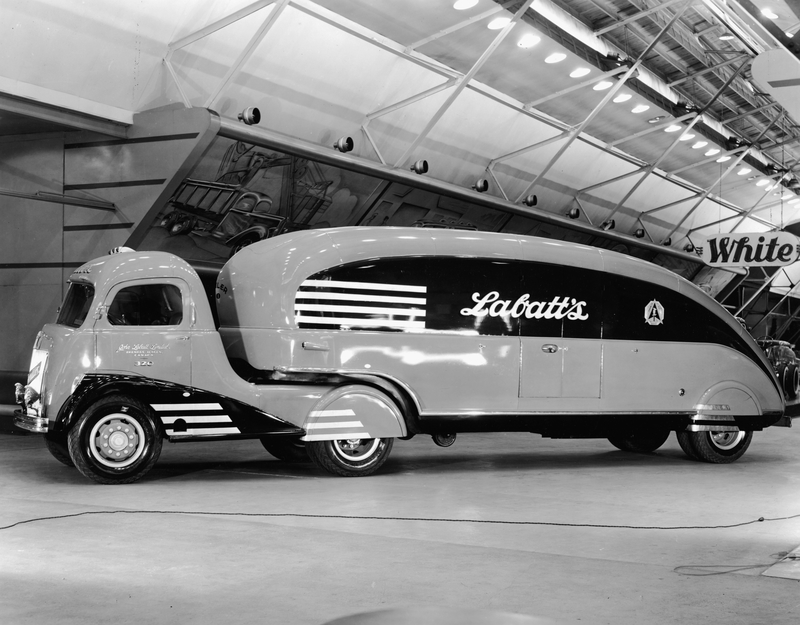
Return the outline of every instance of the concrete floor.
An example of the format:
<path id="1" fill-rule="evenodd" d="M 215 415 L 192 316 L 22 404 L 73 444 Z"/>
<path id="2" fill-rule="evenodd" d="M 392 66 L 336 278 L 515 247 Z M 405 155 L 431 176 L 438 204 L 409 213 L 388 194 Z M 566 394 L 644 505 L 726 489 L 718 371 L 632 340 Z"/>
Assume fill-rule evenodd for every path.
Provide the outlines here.
<path id="1" fill-rule="evenodd" d="M 797 428 L 758 432 L 746 456 L 732 465 L 708 465 L 687 460 L 673 437 L 654 455 L 621 453 L 604 440 L 550 440 L 527 434 L 462 434 L 452 448 L 439 449 L 426 436 L 398 442 L 380 474 L 360 479 L 335 478 L 307 465 L 288 465 L 271 458 L 256 441 L 165 445 L 160 462 L 141 483 L 123 486 L 99 486 L 52 459 L 37 435 L 0 435 L 0 576 L 0 623 L 7 625 L 51 623 L 191 623 L 195 625 L 230 623 L 318 624 L 367 611 L 412 608 L 418 615 L 405 622 L 421 623 L 420 610 L 480 615 L 501 612 L 537 617 L 524 622 L 603 624 L 682 623 L 775 624 L 800 622 L 800 575 L 769 577 L 770 567 L 800 545 L 800 432 Z M 516 522 L 520 524 L 478 523 L 474 520 Z"/>

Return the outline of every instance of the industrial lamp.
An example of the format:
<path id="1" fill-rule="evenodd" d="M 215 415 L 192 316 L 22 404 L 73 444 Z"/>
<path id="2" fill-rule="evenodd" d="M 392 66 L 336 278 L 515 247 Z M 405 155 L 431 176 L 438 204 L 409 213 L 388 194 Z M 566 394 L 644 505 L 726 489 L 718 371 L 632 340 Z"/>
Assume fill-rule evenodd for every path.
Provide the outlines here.
<path id="1" fill-rule="evenodd" d="M 566 214 L 570 219 L 575 219 L 579 218 L 580 214 L 580 209 L 576 207 L 572 207 L 574 208 L 569 209 Z"/>
<path id="2" fill-rule="evenodd" d="M 352 137 L 341 137 L 332 145 L 335 149 L 343 153 L 346 153 L 352 151 L 354 147 L 354 143 Z"/>
<path id="3" fill-rule="evenodd" d="M 529 207 L 532 207 L 538 204 L 538 199 L 536 195 L 532 194 L 527 196 L 522 200 L 522 203 Z"/>
<path id="4" fill-rule="evenodd" d="M 426 160 L 417 160 L 410 169 L 411 170 L 418 174 L 424 174 L 428 172 L 428 164 Z"/>
<path id="5" fill-rule="evenodd" d="M 601 224 L 601 229 L 605 231 L 613 230 L 615 227 L 615 219 L 611 219 L 606 221 Z"/>
<path id="6" fill-rule="evenodd" d="M 645 235 L 645 231 L 643 228 L 639 228 L 634 231 L 634 237 L 642 239 Z"/>
<path id="7" fill-rule="evenodd" d="M 488 180 L 484 179 L 479 179 L 471 188 L 477 192 L 482 193 L 488 190 L 489 186 Z"/>
<path id="8" fill-rule="evenodd" d="M 238 120 L 241 121 L 247 125 L 251 125 L 258 124 L 261 119 L 261 115 L 259 109 L 254 107 L 250 107 L 245 109 L 240 113 L 238 115 Z"/>

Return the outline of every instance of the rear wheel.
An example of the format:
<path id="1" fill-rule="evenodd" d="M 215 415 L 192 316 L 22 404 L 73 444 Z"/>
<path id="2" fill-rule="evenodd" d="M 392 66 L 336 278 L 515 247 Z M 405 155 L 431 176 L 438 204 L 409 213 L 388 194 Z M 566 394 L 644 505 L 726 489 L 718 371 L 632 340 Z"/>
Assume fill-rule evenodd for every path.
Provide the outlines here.
<path id="1" fill-rule="evenodd" d="M 85 476 L 100 484 L 115 484 L 135 482 L 145 475 L 155 464 L 160 454 L 162 443 L 161 433 L 154 420 L 149 406 L 133 398 L 121 395 L 113 395 L 99 400 L 89 407 L 69 432 L 68 438 L 69 454 L 76 467 Z"/>
<path id="2" fill-rule="evenodd" d="M 346 477 L 354 477 L 370 475 L 383 465 L 388 457 L 393 445 L 394 438 L 376 438 L 372 439 L 349 439 L 309 442 L 306 447 L 310 458 L 318 466 L 334 474 Z"/>
<path id="3" fill-rule="evenodd" d="M 45 446 L 54 458 L 63 464 L 69 467 L 74 467 L 75 465 L 70 456 L 66 436 L 54 436 L 49 434 L 44 436 Z"/>
<path id="4" fill-rule="evenodd" d="M 293 463 L 304 462 L 309 462 L 310 460 L 305 443 L 297 439 L 291 439 L 272 437 L 265 437 L 260 439 L 263 446 L 269 453 L 280 460 Z"/>
<path id="5" fill-rule="evenodd" d="M 783 386 L 787 399 L 796 399 L 798 392 L 798 385 L 800 385 L 800 371 L 798 371 L 798 366 L 794 363 L 788 363 L 783 370 Z"/>
<path id="6" fill-rule="evenodd" d="M 699 460 L 711 463 L 723 464 L 733 462 L 742 456 L 749 446 L 752 440 L 753 432 L 747 432 L 739 431 L 737 432 L 684 432 L 694 454 L 689 456 Z"/>
<path id="7" fill-rule="evenodd" d="M 701 460 L 694 449 L 691 437 L 693 433 L 684 431 L 680 431 L 675 434 L 681 448 L 688 457 L 697 461 Z"/>
<path id="8" fill-rule="evenodd" d="M 670 433 L 670 430 L 655 430 L 649 431 L 635 432 L 631 434 L 608 437 L 609 442 L 620 450 L 638 453 L 650 453 L 655 451 L 665 443 Z"/>

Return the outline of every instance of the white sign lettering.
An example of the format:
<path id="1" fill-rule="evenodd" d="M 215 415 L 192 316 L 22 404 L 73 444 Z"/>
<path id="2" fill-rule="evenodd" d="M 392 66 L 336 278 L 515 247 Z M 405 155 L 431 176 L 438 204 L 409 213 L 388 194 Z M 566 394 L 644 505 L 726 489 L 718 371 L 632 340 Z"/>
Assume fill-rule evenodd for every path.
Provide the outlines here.
<path id="1" fill-rule="evenodd" d="M 797 236 L 784 232 L 774 232 L 772 233 L 747 233 L 729 234 L 710 236 L 702 251 L 703 260 L 711 266 L 719 267 L 732 266 L 784 266 L 794 263 L 798 258 L 800 247 Z"/>
<path id="2" fill-rule="evenodd" d="M 462 316 L 470 316 L 481 317 L 485 316 L 496 317 L 509 317 L 517 319 L 523 317 L 527 319 L 553 319 L 586 320 L 590 316 L 584 312 L 586 301 L 580 301 L 570 297 L 555 297 L 550 301 L 530 301 L 530 294 L 523 294 L 516 301 L 501 299 L 499 292 L 493 291 L 483 295 L 478 292 L 473 293 L 472 298 L 476 305 L 471 308 L 462 308 L 460 312 Z"/>

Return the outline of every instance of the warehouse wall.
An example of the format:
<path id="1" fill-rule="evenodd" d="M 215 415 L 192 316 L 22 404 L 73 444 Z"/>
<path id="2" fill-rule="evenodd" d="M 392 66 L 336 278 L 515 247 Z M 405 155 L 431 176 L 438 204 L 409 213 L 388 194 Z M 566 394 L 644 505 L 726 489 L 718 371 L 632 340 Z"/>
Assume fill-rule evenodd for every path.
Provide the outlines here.
<path id="1" fill-rule="evenodd" d="M 0 298 L 0 404 L 13 402 L 13 383 L 26 378 L 33 340 L 43 324 L 52 321 L 63 296 L 65 281 L 74 268 L 116 246 L 126 244 L 141 222 L 149 222 L 205 150 L 216 133 L 215 119 L 204 110 L 169 107 L 136 116 L 126 139 L 114 139 L 90 133 L 59 133 L 54 136 L 29 136 L 2 140 L 2 167 L 0 171 L 0 203 L 4 227 L 0 229 Z"/>
<path id="2" fill-rule="evenodd" d="M 12 381 L 23 381 L 17 372 L 27 369 L 33 337 L 42 324 L 51 318 L 62 297 L 63 232 L 64 209 L 62 204 L 0 194 L 1 216 L 4 225 L 0 230 L 0 343 L 0 402 L 13 391 Z M 0 170 L 0 189 L 13 191 L 23 195 L 45 192 L 61 193 L 63 185 L 63 136 L 21 140 L 12 138 L 2 142 L 3 166 Z"/>

